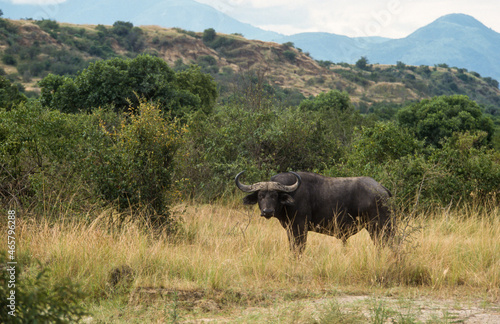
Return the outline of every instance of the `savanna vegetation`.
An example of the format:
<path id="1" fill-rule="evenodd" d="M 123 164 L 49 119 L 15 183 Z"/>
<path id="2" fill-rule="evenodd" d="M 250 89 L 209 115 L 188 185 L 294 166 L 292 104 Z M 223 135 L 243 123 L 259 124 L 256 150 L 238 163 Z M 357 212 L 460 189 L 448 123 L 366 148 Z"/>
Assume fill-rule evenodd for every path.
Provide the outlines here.
<path id="1" fill-rule="evenodd" d="M 464 94 L 445 94 L 401 105 L 379 103 L 366 109 L 352 101 L 348 90 L 332 89 L 306 99 L 272 86 L 271 77 L 258 70 L 236 75 L 228 72 L 215 78 L 198 66 L 172 65 L 153 55 L 141 55 L 130 58 L 115 57 L 90 63 L 70 76 L 47 74 L 40 82 L 40 97 L 28 98 L 4 76 L 0 76 L 0 213 L 16 210 L 16 258 L 22 271 L 18 271 L 18 318 L 4 317 L 1 321 L 30 319 L 41 313 L 49 321 L 70 322 L 85 318 L 94 322 L 174 322 L 207 318 L 218 321 L 327 323 L 336 322 L 424 322 L 445 323 L 466 318 L 454 308 L 446 306 L 423 316 L 421 306 L 412 303 L 413 299 L 465 297 L 457 300 L 458 305 L 480 299 L 484 313 L 496 311 L 500 297 L 500 247 L 499 234 L 500 149 L 497 120 L 490 106 L 476 102 Z M 364 232 L 353 237 L 345 248 L 336 239 L 312 234 L 304 256 L 296 260 L 287 249 L 286 234 L 276 222 L 259 219 L 253 209 L 243 208 L 233 181 L 235 174 L 244 169 L 247 182 L 261 181 L 280 171 L 312 171 L 331 176 L 372 176 L 395 195 L 391 206 L 400 226 L 394 245 L 377 251 Z M 117 23 L 97 37 L 114 35 L 131 48 L 140 48 L 142 33 L 127 23 Z M 410 306 L 404 310 L 377 296 L 360 304 L 339 304 L 339 295 L 395 296 Z M 214 48 L 230 48 L 236 41 L 221 40 L 217 34 L 206 30 L 201 39 Z M 61 38 L 65 30 L 49 21 L 38 23 Z M 374 72 L 367 61 L 359 70 L 350 70 L 355 78 Z M 222 89 L 217 79 L 230 76 L 233 86 Z M 7 223 L 2 221 L 1 232 L 7 234 Z M 9 278 L 1 277 L 1 290 Z"/>

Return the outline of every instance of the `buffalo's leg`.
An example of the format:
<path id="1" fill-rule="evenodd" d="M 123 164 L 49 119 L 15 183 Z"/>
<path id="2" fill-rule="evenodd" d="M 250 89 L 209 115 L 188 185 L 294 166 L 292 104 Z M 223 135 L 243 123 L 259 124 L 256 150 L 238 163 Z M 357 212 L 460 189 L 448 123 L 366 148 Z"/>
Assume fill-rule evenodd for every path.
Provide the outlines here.
<path id="1" fill-rule="evenodd" d="M 378 217 L 368 225 L 367 229 L 369 233 L 371 238 L 376 245 L 384 245 L 388 244 L 393 237 L 394 233 L 394 226 L 393 221 L 389 216 L 388 212 L 383 214 Z"/>
<path id="2" fill-rule="evenodd" d="M 295 223 L 287 224 L 285 228 L 286 228 L 291 251 L 298 255 L 302 254 L 305 248 L 307 239 L 307 229 L 305 223 Z"/>

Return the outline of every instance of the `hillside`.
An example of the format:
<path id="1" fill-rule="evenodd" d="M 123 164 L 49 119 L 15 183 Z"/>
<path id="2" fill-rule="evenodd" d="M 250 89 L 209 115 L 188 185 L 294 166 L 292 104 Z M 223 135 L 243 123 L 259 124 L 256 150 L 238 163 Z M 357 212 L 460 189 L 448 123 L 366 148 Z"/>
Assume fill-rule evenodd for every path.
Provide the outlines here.
<path id="1" fill-rule="evenodd" d="M 313 32 L 294 34 L 289 36 L 261 29 L 233 18 L 226 14 L 225 6 L 232 6 L 228 1 L 208 4 L 203 4 L 193 0 L 147 0 L 143 1 L 95 0 L 83 1 L 73 0 L 67 0 L 56 5 L 48 5 L 2 2 L 1 7 L 6 18 L 17 19 L 33 18 L 38 20 L 47 19 L 76 24 L 99 24 L 110 25 L 119 20 L 131 22 L 135 25 L 156 25 L 168 28 L 176 27 L 197 32 L 212 28 L 222 33 L 239 33 L 247 38 L 282 43 L 292 42 L 298 47 L 311 54 L 314 59 L 354 64 L 360 57 L 364 56 L 374 63 L 395 65 L 398 61 L 413 65 L 428 65 L 445 64 L 475 71 L 484 76 L 500 80 L 500 67 L 497 63 L 500 59 L 500 34 L 469 15 L 458 13 L 445 15 L 405 37 L 398 39 L 393 39 L 378 37 L 350 37 L 323 32 Z"/>
<path id="2" fill-rule="evenodd" d="M 224 33 L 240 33 L 251 39 L 274 40 L 283 36 L 283 35 L 261 29 L 235 19 L 209 5 L 192 0 L 145 0 L 141 1 L 125 0 L 89 0 L 85 1 L 75 0 L 67 0 L 56 5 L 52 4 L 38 4 L 2 2 L 1 6 L 6 18 L 19 19 L 32 18 L 38 20 L 47 19 L 76 24 L 101 24 L 110 25 L 118 20 L 131 22 L 135 25 L 157 25 L 168 28 L 177 27 L 188 30 L 199 31 L 209 28 L 213 28 Z"/>
<path id="3" fill-rule="evenodd" d="M 49 73 L 65 75 L 74 75 L 93 61 L 117 56 L 130 57 L 145 53 L 163 58 L 176 69 L 181 69 L 190 64 L 199 64 L 204 71 L 212 74 L 219 84 L 222 100 L 235 92 L 241 91 L 248 79 L 253 84 L 265 85 L 271 95 L 296 98 L 282 100 L 288 104 L 295 104 L 303 98 L 333 89 L 347 91 L 354 103 L 364 111 L 374 104 L 385 102 L 397 104 L 443 94 L 465 94 L 482 104 L 493 114 L 498 114 L 500 107 L 500 92 L 497 82 L 490 78 L 481 78 L 479 74 L 458 68 L 450 68 L 443 64 L 438 67 L 412 66 L 400 63 L 396 66 L 388 65 L 368 65 L 359 67 L 347 64 L 334 64 L 328 61 L 316 61 L 290 43 L 280 44 L 247 39 L 238 35 L 216 34 L 209 38 L 202 33 L 189 32 L 178 28 L 163 28 L 156 26 L 146 26 L 134 27 L 131 23 L 117 22 L 112 26 L 94 25 L 74 25 L 47 20 L 39 21 L 2 19 L 0 29 L 1 71 L 12 81 L 20 84 L 34 95 L 40 91 L 36 83 Z"/>

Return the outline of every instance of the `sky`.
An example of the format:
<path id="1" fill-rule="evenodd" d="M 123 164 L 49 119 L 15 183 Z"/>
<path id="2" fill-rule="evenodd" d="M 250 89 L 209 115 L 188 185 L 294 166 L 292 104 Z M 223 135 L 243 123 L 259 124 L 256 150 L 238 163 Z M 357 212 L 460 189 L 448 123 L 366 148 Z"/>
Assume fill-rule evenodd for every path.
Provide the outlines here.
<path id="1" fill-rule="evenodd" d="M 328 32 L 352 37 L 377 36 L 396 38 L 406 37 L 415 30 L 432 22 L 443 15 L 454 13 L 463 13 L 473 16 L 488 27 L 500 33 L 500 0 L 333 0 L 329 1 L 313 0 L 196 0 L 199 2 L 208 4 L 236 19 L 264 29 L 274 31 L 288 35 L 303 32 Z"/>
<path id="2" fill-rule="evenodd" d="M 353 37 L 378 36 L 393 38 L 402 38 L 407 36 L 417 29 L 426 25 L 444 15 L 454 13 L 464 13 L 472 16 L 494 30 L 500 33 L 500 0 L 333 0 L 329 1 L 313 0 L 195 0 L 201 3 L 207 4 L 238 20 L 266 30 L 274 31 L 287 35 L 304 32 L 326 32 Z M 11 0 L 15 3 L 28 3 L 39 4 L 63 2 L 67 0 Z"/>

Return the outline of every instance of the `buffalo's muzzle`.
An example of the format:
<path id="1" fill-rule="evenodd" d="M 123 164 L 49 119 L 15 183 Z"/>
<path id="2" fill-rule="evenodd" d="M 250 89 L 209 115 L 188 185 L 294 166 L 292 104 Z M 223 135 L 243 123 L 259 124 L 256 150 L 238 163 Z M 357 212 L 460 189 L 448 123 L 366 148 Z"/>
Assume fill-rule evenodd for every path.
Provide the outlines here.
<path id="1" fill-rule="evenodd" d="M 272 217 L 274 214 L 274 209 L 264 209 L 262 210 L 261 211 L 261 216 L 268 218 Z"/>

